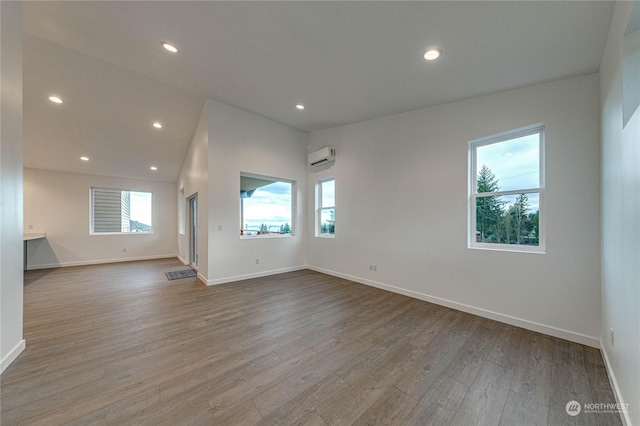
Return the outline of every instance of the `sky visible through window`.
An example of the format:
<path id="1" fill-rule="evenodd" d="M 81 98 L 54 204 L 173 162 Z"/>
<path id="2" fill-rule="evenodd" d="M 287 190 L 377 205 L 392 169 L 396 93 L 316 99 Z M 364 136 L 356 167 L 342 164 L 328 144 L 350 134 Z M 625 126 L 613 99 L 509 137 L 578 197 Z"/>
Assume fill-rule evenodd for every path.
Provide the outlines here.
<path id="1" fill-rule="evenodd" d="M 487 166 L 495 175 L 500 191 L 504 191 L 536 188 L 540 187 L 539 164 L 540 159 L 539 142 L 539 133 L 506 141 L 478 147 L 476 153 L 477 173 L 483 165 Z M 531 211 L 539 211 L 538 197 L 529 197 Z"/>
<path id="2" fill-rule="evenodd" d="M 149 192 L 136 192 L 130 191 L 130 220 L 137 221 L 143 224 L 151 226 L 152 224 L 152 194 Z"/>
<path id="3" fill-rule="evenodd" d="M 287 182 L 276 182 L 256 189 L 251 198 L 243 198 L 244 224 L 244 229 L 249 230 L 260 230 L 262 224 L 266 224 L 270 231 L 279 231 L 281 226 L 287 224 L 291 227 L 292 221 L 291 215 L 292 211 L 292 184 Z"/>
<path id="4" fill-rule="evenodd" d="M 333 180 L 322 182 L 322 188 L 321 192 L 322 196 L 322 207 L 330 207 L 335 206 L 335 181 Z"/>
<path id="5" fill-rule="evenodd" d="M 321 196 L 319 208 L 319 235 L 335 235 L 335 181 L 333 178 L 328 180 L 320 182 L 320 192 Z"/>

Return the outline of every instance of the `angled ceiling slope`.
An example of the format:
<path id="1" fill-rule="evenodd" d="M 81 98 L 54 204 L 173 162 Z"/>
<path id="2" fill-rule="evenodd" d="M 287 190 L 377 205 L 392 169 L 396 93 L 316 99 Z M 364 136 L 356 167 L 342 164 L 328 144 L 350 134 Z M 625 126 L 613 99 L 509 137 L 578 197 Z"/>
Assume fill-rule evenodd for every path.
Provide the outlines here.
<path id="1" fill-rule="evenodd" d="M 612 15 L 614 2 L 115 2 L 25 2 L 25 166 L 175 182 L 206 96 L 308 132 L 509 89 L 597 71 Z M 421 54 L 432 45 L 443 50 L 440 60 L 427 64 Z M 66 102 L 53 109 L 46 97 L 57 92 Z M 168 54 L 159 43 L 170 40 L 181 50 L 176 54 Z M 161 131 L 150 127 L 155 119 L 164 123 Z M 79 164 L 78 156 L 87 154 L 92 160 Z M 303 112 L 294 108 L 299 102 L 307 106 Z M 154 173 L 148 169 L 152 164 L 159 168 Z"/>

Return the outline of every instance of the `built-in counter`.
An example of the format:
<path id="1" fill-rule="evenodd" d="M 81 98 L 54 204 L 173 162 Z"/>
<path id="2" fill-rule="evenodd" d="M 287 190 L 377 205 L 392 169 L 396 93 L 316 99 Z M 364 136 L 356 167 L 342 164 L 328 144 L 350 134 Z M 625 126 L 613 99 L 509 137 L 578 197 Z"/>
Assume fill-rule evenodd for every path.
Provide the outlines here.
<path id="1" fill-rule="evenodd" d="M 24 256 L 23 259 L 23 270 L 27 271 L 28 267 L 27 251 L 28 243 L 29 241 L 42 239 L 46 238 L 46 233 L 23 233 Z"/>

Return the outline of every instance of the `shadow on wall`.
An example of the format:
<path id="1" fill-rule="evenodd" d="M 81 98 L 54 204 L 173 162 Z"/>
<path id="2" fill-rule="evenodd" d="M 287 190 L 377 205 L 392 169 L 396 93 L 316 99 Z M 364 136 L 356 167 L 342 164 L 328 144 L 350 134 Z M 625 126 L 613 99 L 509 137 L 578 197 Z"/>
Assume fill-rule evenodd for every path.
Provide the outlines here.
<path id="1" fill-rule="evenodd" d="M 37 268 L 44 267 L 49 268 L 61 266 L 60 261 L 56 253 L 61 250 L 65 251 L 66 250 L 58 246 L 55 251 L 48 240 L 46 238 L 29 241 L 27 246 L 26 271 L 35 266 Z"/>

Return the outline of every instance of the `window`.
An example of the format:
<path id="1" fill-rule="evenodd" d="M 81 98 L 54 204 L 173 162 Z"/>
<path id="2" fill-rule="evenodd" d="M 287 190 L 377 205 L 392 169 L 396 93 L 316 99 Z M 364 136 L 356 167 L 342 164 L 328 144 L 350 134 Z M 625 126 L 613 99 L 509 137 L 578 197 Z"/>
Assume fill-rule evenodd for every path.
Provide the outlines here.
<path id="1" fill-rule="evenodd" d="M 152 233 L 152 192 L 137 192 L 117 189 L 91 188 L 91 221 L 90 230 L 91 234 L 136 233 Z"/>
<path id="2" fill-rule="evenodd" d="M 183 186 L 179 191 L 178 198 L 178 221 L 179 233 L 183 235 L 185 234 L 185 191 Z"/>
<path id="3" fill-rule="evenodd" d="M 544 198 L 544 125 L 535 125 L 470 142 L 469 247 L 540 252 L 544 252 L 543 212 Z"/>
<path id="4" fill-rule="evenodd" d="M 282 179 L 242 173 L 240 177 L 240 236 L 257 236 L 261 235 L 284 236 L 291 235 L 294 231 L 293 226 L 294 182 Z"/>
<path id="5" fill-rule="evenodd" d="M 316 213 L 316 236 L 335 236 L 335 179 L 332 178 L 318 181 L 316 185 L 317 206 Z"/>

